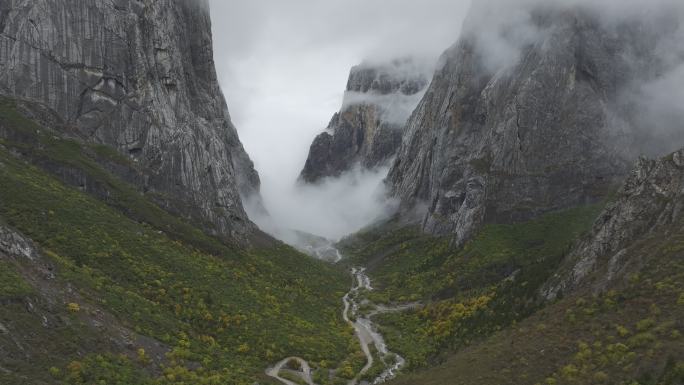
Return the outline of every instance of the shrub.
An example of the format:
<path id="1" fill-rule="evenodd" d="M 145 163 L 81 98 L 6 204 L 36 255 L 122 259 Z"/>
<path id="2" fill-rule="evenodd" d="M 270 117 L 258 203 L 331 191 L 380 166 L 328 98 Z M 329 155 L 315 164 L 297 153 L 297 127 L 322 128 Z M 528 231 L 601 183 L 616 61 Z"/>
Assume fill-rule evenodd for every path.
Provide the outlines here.
<path id="1" fill-rule="evenodd" d="M 150 358 L 148 357 L 144 348 L 139 348 L 137 351 L 137 357 L 139 362 L 145 365 L 149 364 L 150 362 Z"/>
<path id="2" fill-rule="evenodd" d="M 59 368 L 52 366 L 54 367 L 50 367 L 49 372 L 52 377 L 56 379 L 62 378 L 61 377 L 61 371 Z"/>
<path id="3" fill-rule="evenodd" d="M 296 371 L 300 371 L 302 370 L 302 366 L 299 360 L 295 359 L 290 359 L 287 364 L 287 366 L 288 368 Z"/>
<path id="4" fill-rule="evenodd" d="M 564 366 L 561 371 L 563 378 L 571 380 L 575 378 L 579 373 L 579 371 L 577 367 L 571 364 Z"/>
<path id="5" fill-rule="evenodd" d="M 609 379 L 609 376 L 605 373 L 601 371 L 599 371 L 594 374 L 593 378 L 596 383 L 607 383 Z"/>
<path id="6" fill-rule="evenodd" d="M 656 337 L 651 333 L 647 332 L 643 332 L 635 335 L 628 340 L 628 344 L 633 348 L 640 347 L 644 347 L 649 345 L 655 341 Z"/>
<path id="7" fill-rule="evenodd" d="M 651 318 L 647 318 L 637 322 L 636 327 L 637 331 L 643 332 L 644 331 L 648 330 L 653 327 L 656 323 L 655 319 Z"/>
<path id="8" fill-rule="evenodd" d="M 625 337 L 629 335 L 630 333 L 630 332 L 626 327 L 619 325 L 617 325 L 616 328 L 617 332 L 620 337 Z"/>

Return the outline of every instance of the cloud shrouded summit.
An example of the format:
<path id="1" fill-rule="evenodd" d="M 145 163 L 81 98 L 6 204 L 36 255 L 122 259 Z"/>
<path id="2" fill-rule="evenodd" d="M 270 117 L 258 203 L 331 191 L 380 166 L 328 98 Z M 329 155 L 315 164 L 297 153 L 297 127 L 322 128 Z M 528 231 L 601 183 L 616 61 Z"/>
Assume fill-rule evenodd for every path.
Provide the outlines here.
<path id="1" fill-rule="evenodd" d="M 262 179 L 262 192 L 266 206 L 279 226 L 296 228 L 334 238 L 344 235 L 367 223 L 369 214 L 383 211 L 376 201 L 377 195 L 362 192 L 375 191 L 383 175 L 350 176 L 346 180 L 355 182 L 350 186 L 344 183 L 327 183 L 323 189 L 303 192 L 293 187 L 306 159 L 312 139 L 325 128 L 331 117 L 342 105 L 347 78 L 351 67 L 362 62 L 375 62 L 410 55 L 434 62 L 445 48 L 457 39 L 470 2 L 463 0 L 392 1 L 338 0 L 327 1 L 305 0 L 287 2 L 272 0 L 255 1 L 211 0 L 216 64 L 232 117 L 247 151 L 253 159 Z"/>

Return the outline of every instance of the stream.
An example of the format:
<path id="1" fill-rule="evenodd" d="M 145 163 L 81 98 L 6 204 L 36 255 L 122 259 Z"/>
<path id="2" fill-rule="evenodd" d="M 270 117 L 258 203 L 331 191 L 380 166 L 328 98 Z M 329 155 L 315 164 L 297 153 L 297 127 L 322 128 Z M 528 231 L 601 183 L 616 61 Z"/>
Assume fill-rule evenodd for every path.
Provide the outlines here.
<path id="1" fill-rule="evenodd" d="M 408 310 L 420 305 L 416 303 L 394 306 L 375 305 L 364 299 L 358 299 L 363 291 L 373 291 L 370 278 L 366 275 L 366 268 L 352 268 L 351 273 L 353 282 L 350 291 L 346 293 L 342 299 L 343 303 L 342 318 L 355 329 L 355 334 L 366 357 L 366 364 L 347 385 L 370 384 L 379 384 L 394 378 L 398 372 L 405 364 L 405 359 L 397 354 L 389 351 L 383 337 L 378 331 L 377 327 L 371 320 L 372 316 L 383 313 Z M 298 360 L 303 370 L 295 373 L 308 385 L 317 385 L 312 381 L 310 365 L 304 360 L 298 357 L 289 357 L 266 370 L 266 374 L 286 385 L 296 385 L 296 383 L 281 377 L 280 373 L 289 361 Z M 385 364 L 385 370 L 377 377 L 370 382 L 360 380 L 363 376 L 373 365 L 379 357 Z M 361 306 L 369 306 L 373 309 L 365 315 L 359 313 Z M 371 346 L 374 346 L 377 352 L 376 357 L 371 353 Z"/>
<path id="2" fill-rule="evenodd" d="M 359 307 L 367 303 L 363 301 L 358 302 L 356 295 L 362 290 L 373 291 L 370 280 L 365 272 L 365 268 L 352 268 L 351 274 L 352 274 L 354 281 L 352 288 L 343 298 L 344 307 L 343 314 L 344 320 L 354 328 L 360 343 L 363 351 L 367 358 L 367 363 L 352 381 L 348 385 L 356 385 L 361 377 L 371 368 L 374 362 L 374 358 L 370 351 L 371 344 L 374 345 L 378 353 L 383 361 L 393 356 L 395 362 L 385 369 L 371 384 L 378 384 L 384 382 L 396 376 L 399 369 L 405 365 L 405 359 L 397 354 L 393 353 L 388 350 L 383 338 L 371 320 L 372 315 L 378 314 L 391 311 L 398 311 L 408 309 L 408 307 L 398 307 L 394 308 L 386 307 L 377 307 L 365 317 L 359 315 Z"/>

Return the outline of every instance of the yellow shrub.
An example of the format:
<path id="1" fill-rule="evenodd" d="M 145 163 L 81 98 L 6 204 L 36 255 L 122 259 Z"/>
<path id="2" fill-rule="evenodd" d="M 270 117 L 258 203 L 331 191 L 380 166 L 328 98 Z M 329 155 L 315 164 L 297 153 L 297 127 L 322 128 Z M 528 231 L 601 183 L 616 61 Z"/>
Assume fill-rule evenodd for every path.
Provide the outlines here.
<path id="1" fill-rule="evenodd" d="M 621 337 L 625 337 L 630 334 L 629 330 L 625 327 L 620 325 L 617 325 L 616 328 L 617 332 Z"/>
<path id="2" fill-rule="evenodd" d="M 149 357 L 146 354 L 146 352 L 144 348 L 139 348 L 137 351 L 137 357 L 139 362 L 144 364 L 148 364 L 150 361 Z"/>

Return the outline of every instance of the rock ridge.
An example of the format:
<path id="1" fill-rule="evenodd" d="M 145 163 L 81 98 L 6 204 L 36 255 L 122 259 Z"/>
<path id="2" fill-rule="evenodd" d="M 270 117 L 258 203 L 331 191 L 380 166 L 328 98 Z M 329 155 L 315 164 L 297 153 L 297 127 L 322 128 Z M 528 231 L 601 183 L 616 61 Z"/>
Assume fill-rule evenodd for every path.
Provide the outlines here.
<path id="1" fill-rule="evenodd" d="M 0 94 L 41 103 L 55 111 L 67 126 L 75 128 L 78 136 L 90 142 L 111 146 L 141 165 L 147 174 L 141 189 L 154 194 L 165 208 L 201 223 L 212 233 L 244 241 L 254 229 L 242 206 L 241 198 L 259 193 L 259 178 L 237 135 L 217 80 L 213 58 L 210 14 L 207 1 L 173 0 L 147 1 L 125 0 L 110 1 L 100 0 L 8 0 L 0 3 Z"/>
<path id="2" fill-rule="evenodd" d="M 357 167 L 366 170 L 373 170 L 387 165 L 400 145 L 403 126 L 420 99 L 428 81 L 429 67 L 416 59 L 405 58 L 383 63 L 366 63 L 353 67 L 350 73 L 341 110 L 333 116 L 326 130 L 315 138 L 311 146 L 306 163 L 300 176 L 300 180 L 307 183 L 316 183 L 327 177 L 336 177 Z"/>
<path id="3" fill-rule="evenodd" d="M 546 212 L 599 201 L 620 185 L 639 152 L 639 133 L 630 120 L 629 108 L 621 104 L 622 91 L 632 84 L 633 79 L 655 76 L 659 68 L 654 46 L 670 29 L 651 28 L 640 21 L 626 21 L 617 25 L 605 25 L 599 17 L 581 9 L 550 7 L 530 10 L 521 28 L 535 32 L 522 35 L 528 38 L 508 43 L 518 52 L 505 59 L 492 58 L 480 30 L 484 24 L 475 5 L 465 24 L 461 39 L 444 53 L 430 86 L 406 125 L 401 145 L 387 179 L 390 193 L 401 200 L 404 211 L 421 206 L 426 207 L 422 222 L 424 231 L 434 234 L 452 236 L 457 246 L 466 241 L 486 222 L 505 223 L 526 220 Z"/>

